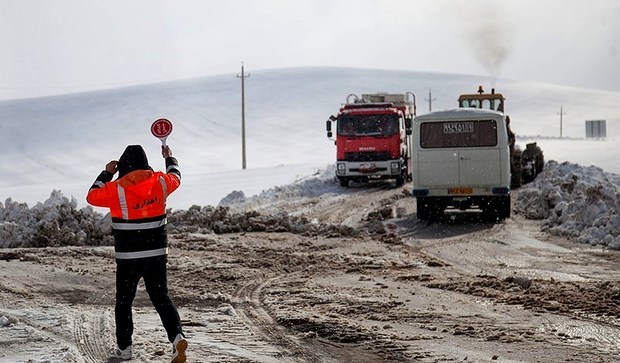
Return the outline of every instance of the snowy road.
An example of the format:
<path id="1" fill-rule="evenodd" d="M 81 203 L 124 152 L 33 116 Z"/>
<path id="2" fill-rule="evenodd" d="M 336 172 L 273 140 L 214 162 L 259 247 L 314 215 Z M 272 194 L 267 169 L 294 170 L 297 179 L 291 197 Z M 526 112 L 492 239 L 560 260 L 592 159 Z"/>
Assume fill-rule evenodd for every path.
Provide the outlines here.
<path id="1" fill-rule="evenodd" d="M 247 207 L 265 214 L 281 212 L 303 215 L 316 223 L 343 224 L 362 232 L 352 234 L 348 228 L 339 233 L 246 232 L 223 234 L 182 233 L 171 236 L 169 289 L 180 310 L 190 344 L 188 354 L 191 362 L 561 362 L 616 362 L 620 360 L 620 284 L 618 277 L 620 253 L 576 243 L 540 232 L 540 223 L 516 215 L 501 224 L 485 224 L 470 214 L 451 215 L 429 224 L 416 220 L 414 200 L 397 187 L 359 187 L 349 192 L 290 198 Z M 65 247 L 40 249 L 0 249 L 0 316 L 6 317 L 0 327 L 0 363 L 37 362 L 109 362 L 107 353 L 113 348 L 114 261 L 111 247 Z M 135 362 L 169 362 L 170 347 L 143 287 L 135 298 Z"/>

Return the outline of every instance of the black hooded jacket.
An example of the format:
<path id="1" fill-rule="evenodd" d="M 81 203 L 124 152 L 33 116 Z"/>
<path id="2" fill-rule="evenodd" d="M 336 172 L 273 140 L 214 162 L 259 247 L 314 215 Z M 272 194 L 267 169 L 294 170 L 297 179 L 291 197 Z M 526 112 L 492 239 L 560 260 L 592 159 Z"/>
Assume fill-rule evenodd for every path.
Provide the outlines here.
<path id="1" fill-rule="evenodd" d="M 122 155 L 121 155 L 117 164 L 118 176 L 119 179 L 123 177 L 130 172 L 137 170 L 154 170 L 149 166 L 147 157 L 145 152 L 141 145 L 130 145 L 126 147 L 126 148 Z"/>
<path id="2" fill-rule="evenodd" d="M 113 174 L 104 170 L 98 177 L 87 194 L 87 201 L 92 205 L 110 208 L 117 260 L 125 260 L 163 255 L 167 254 L 166 219 L 166 200 L 169 194 L 176 190 L 180 184 L 181 176 L 178 166 L 177 160 L 173 157 L 166 158 L 166 174 L 160 171 L 154 172 L 150 166 L 143 148 L 139 145 L 130 145 L 124 151 L 117 164 L 119 178 L 112 182 Z"/>

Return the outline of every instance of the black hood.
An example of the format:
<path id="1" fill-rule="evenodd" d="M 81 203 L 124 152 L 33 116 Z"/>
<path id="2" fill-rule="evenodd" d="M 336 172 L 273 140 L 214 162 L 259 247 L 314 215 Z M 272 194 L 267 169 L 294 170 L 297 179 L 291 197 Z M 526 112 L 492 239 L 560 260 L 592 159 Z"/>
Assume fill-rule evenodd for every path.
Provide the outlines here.
<path id="1" fill-rule="evenodd" d="M 120 178 L 133 171 L 138 170 L 152 170 L 148 163 L 148 160 L 145 152 L 141 145 L 129 145 L 125 150 L 119 159 L 117 166 L 117 169 L 119 173 L 119 178 Z"/>

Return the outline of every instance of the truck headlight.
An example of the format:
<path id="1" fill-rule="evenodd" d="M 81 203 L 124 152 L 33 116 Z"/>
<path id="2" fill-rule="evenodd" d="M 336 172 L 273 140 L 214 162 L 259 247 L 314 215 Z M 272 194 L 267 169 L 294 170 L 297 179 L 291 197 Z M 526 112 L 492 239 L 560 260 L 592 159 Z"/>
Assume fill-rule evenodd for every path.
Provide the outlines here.
<path id="1" fill-rule="evenodd" d="M 392 162 L 391 165 L 391 174 L 400 174 L 400 163 L 398 162 Z"/>
<path id="2" fill-rule="evenodd" d="M 337 163 L 337 173 L 338 175 L 342 175 L 346 174 L 346 165 L 343 163 Z"/>

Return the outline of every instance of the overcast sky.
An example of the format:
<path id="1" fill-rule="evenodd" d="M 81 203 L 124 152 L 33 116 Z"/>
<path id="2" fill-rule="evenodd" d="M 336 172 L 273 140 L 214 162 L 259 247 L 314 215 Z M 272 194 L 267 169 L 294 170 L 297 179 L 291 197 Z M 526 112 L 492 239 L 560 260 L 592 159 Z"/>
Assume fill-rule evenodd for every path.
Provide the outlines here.
<path id="1" fill-rule="evenodd" d="M 597 89 L 620 91 L 620 1 L 614 0 L 326 0 L 21 0 L 0 0 L 0 99 L 4 99 L 73 92 L 225 73 L 237 73 L 243 60 L 249 72 L 263 69 L 306 66 L 330 66 L 487 75 L 526 81 L 536 81 Z"/>

